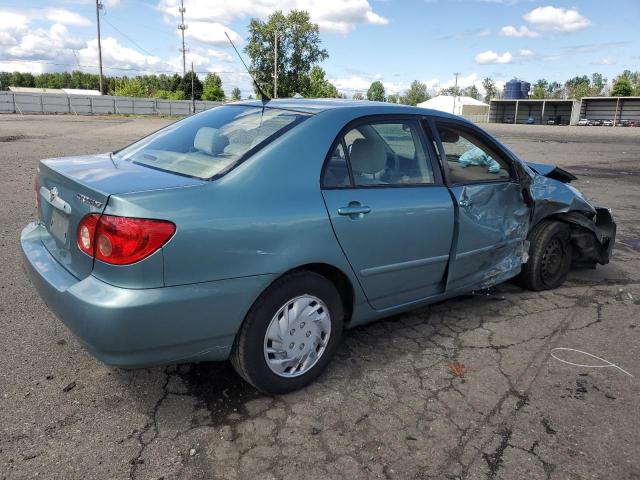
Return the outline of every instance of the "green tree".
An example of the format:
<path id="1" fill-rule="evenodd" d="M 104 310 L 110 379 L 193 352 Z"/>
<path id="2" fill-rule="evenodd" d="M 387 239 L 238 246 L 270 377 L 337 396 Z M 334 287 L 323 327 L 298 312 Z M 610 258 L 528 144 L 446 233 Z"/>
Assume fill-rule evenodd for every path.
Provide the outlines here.
<path id="1" fill-rule="evenodd" d="M 580 83 L 574 87 L 573 92 L 573 98 L 578 99 L 582 99 L 580 98 L 591 96 L 592 88 L 590 84 L 588 83 Z"/>
<path id="2" fill-rule="evenodd" d="M 631 96 L 633 92 L 632 86 L 628 80 L 624 78 L 618 78 L 613 85 L 613 87 L 611 92 L 611 96 Z"/>
<path id="3" fill-rule="evenodd" d="M 460 96 L 462 90 L 458 87 L 452 86 L 445 89 L 441 89 L 440 94 L 440 95 L 453 96 Z"/>
<path id="4" fill-rule="evenodd" d="M 8 86 L 10 85 L 10 73 L 8 72 L 0 72 L 0 91 L 8 90 Z"/>
<path id="5" fill-rule="evenodd" d="M 245 50 L 251 61 L 250 68 L 257 82 L 267 95 L 271 95 L 273 91 L 274 53 L 276 32 L 278 37 L 278 52 L 277 61 L 278 83 L 277 97 L 289 97 L 295 94 L 309 91 L 310 73 L 313 66 L 328 58 L 328 52 L 322 48 L 318 25 L 310 21 L 309 13 L 305 11 L 293 10 L 286 17 L 281 11 L 277 11 L 270 15 L 266 23 L 255 18 L 250 21 L 248 43 Z"/>
<path id="6" fill-rule="evenodd" d="M 492 98 L 496 98 L 498 93 L 498 89 L 497 88 L 494 80 L 488 77 L 483 80 L 482 85 L 485 91 L 484 102 L 489 103 Z"/>
<path id="7" fill-rule="evenodd" d="M 543 99 L 547 98 L 548 94 L 549 82 L 545 79 L 539 79 L 533 86 L 533 90 L 530 98 L 537 99 Z"/>
<path id="8" fill-rule="evenodd" d="M 35 80 L 34 76 L 30 73 L 22 73 L 17 71 L 11 73 L 9 80 L 9 86 L 30 87 L 35 87 Z"/>
<path id="9" fill-rule="evenodd" d="M 389 103 L 393 103 L 395 104 L 400 103 L 400 95 L 396 94 L 389 94 L 387 97 L 387 102 Z"/>
<path id="10" fill-rule="evenodd" d="M 154 97 L 159 99 L 176 100 L 184 100 L 185 98 L 184 92 L 182 90 L 178 90 L 174 92 L 167 90 L 162 89 L 155 92 Z"/>
<path id="11" fill-rule="evenodd" d="M 130 79 L 124 76 L 121 81 L 117 85 L 115 92 L 115 96 L 142 97 L 147 96 L 139 80 L 135 78 L 134 79 Z"/>
<path id="12" fill-rule="evenodd" d="M 589 77 L 585 75 L 574 77 L 566 81 L 564 87 L 568 98 L 572 98 L 579 99 L 584 96 L 588 96 L 591 89 L 591 85 Z"/>
<path id="13" fill-rule="evenodd" d="M 425 101 L 429 99 L 430 97 L 427 91 L 427 86 L 423 83 L 417 80 L 415 80 L 411 83 L 410 87 L 400 99 L 400 103 L 407 105 L 412 105 L 414 106 Z"/>
<path id="14" fill-rule="evenodd" d="M 564 90 L 562 84 L 556 81 L 553 81 L 548 85 L 547 90 L 547 98 L 559 99 L 564 97 Z"/>
<path id="15" fill-rule="evenodd" d="M 357 92 L 353 94 L 352 97 L 353 100 L 365 100 L 365 96 L 360 92 Z"/>
<path id="16" fill-rule="evenodd" d="M 225 93 L 222 87 L 222 81 L 220 77 L 215 73 L 208 73 L 206 77 L 203 85 L 201 98 L 204 100 L 217 101 L 225 101 Z"/>
<path id="17" fill-rule="evenodd" d="M 203 89 L 203 85 L 196 73 L 187 72 L 185 76 L 180 78 L 180 82 L 176 90 L 181 90 L 184 94 L 185 99 L 191 99 L 192 93 L 192 76 L 193 78 L 193 98 L 196 100 L 200 100 L 202 96 Z"/>
<path id="18" fill-rule="evenodd" d="M 304 93 L 304 96 L 310 98 L 338 98 L 338 92 L 335 86 L 328 81 L 325 77 L 326 73 L 321 67 L 316 65 L 311 70 L 309 77 L 309 85 L 307 89 Z"/>
<path id="19" fill-rule="evenodd" d="M 374 81 L 370 86 L 367 92 L 366 96 L 369 101 L 376 101 L 385 102 L 385 90 L 382 82 L 378 81 Z"/>
<path id="20" fill-rule="evenodd" d="M 475 99 L 479 99 L 480 97 L 479 91 L 475 85 L 470 85 L 472 86 L 468 87 L 462 91 L 462 95 L 470 97 Z"/>
<path id="21" fill-rule="evenodd" d="M 625 70 L 622 74 L 617 77 L 616 80 L 623 79 L 627 81 L 631 87 L 632 91 L 631 95 L 640 96 L 640 71 L 632 72 L 629 70 Z"/>
<path id="22" fill-rule="evenodd" d="M 592 96 L 599 96 L 603 94 L 603 90 L 607 83 L 607 79 L 603 77 L 603 75 L 599 73 L 593 73 L 591 79 L 591 83 L 592 87 L 590 92 Z"/>
<path id="23" fill-rule="evenodd" d="M 231 93 L 231 100 L 233 101 L 237 101 L 241 100 L 241 91 L 238 87 L 234 87 Z"/>

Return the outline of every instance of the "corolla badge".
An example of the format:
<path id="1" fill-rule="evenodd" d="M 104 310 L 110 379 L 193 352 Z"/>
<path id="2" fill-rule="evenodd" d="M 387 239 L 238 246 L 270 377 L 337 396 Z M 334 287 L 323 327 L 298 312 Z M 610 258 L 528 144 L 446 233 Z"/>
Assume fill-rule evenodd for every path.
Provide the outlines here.
<path id="1" fill-rule="evenodd" d="M 55 200 L 58 196 L 58 191 L 56 187 L 52 187 L 49 191 L 49 202 L 54 202 Z"/>
<path id="2" fill-rule="evenodd" d="M 102 207 L 103 203 L 85 195 L 78 193 L 76 196 L 80 201 L 93 207 L 98 209 Z"/>

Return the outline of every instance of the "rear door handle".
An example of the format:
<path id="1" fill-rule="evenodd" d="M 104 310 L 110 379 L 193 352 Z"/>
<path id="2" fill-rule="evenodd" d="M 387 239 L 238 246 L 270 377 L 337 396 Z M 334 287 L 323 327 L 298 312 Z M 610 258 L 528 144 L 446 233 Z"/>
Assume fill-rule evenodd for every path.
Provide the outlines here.
<path id="1" fill-rule="evenodd" d="M 472 201 L 467 199 L 464 199 L 459 201 L 459 206 L 460 206 L 464 208 L 469 207 L 472 205 Z"/>
<path id="2" fill-rule="evenodd" d="M 371 213 L 371 208 L 368 206 L 364 206 L 357 202 L 350 202 L 348 206 L 338 208 L 338 214 L 344 216 L 348 216 L 353 219 L 360 218 L 365 214 Z"/>

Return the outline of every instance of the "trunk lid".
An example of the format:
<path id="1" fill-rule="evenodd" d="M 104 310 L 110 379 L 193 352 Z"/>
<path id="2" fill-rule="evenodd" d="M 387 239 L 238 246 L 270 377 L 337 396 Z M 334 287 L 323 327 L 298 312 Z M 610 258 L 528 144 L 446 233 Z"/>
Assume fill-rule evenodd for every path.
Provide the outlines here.
<path id="1" fill-rule="evenodd" d="M 84 278 L 92 272 L 94 260 L 78 248 L 76 238 L 78 224 L 85 215 L 92 213 L 103 213 L 110 195 L 125 193 L 192 186 L 203 184 L 201 180 L 176 175 L 152 169 L 125 161 L 113 161 L 108 155 L 99 155 L 70 157 L 42 160 L 38 167 L 39 218 L 49 234 L 43 236 L 42 241 L 47 249 L 71 274 L 80 279 Z"/>

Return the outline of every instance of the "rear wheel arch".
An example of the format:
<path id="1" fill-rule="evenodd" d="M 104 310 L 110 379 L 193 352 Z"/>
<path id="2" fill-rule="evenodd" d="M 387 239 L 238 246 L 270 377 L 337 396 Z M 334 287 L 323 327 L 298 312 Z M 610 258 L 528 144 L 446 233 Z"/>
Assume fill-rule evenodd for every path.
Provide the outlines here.
<path id="1" fill-rule="evenodd" d="M 259 295 L 245 316 L 235 337 L 230 356 L 231 363 L 239 374 L 256 388 L 270 395 L 285 393 L 301 388 L 317 378 L 331 360 L 342 337 L 346 310 L 340 289 L 334 281 L 340 282 L 339 277 L 333 281 L 326 277 L 336 273 L 332 266 L 311 264 L 289 270 L 270 283 Z M 304 302 L 321 312 L 325 309 L 331 314 L 326 317 L 331 326 L 321 332 L 324 343 L 313 334 L 316 319 L 310 322 L 292 307 L 297 301 Z M 280 333 L 273 336 L 272 323 L 286 319 L 290 326 L 276 328 Z M 293 371 L 280 372 L 278 366 L 290 368 L 289 362 L 294 362 Z M 288 311 L 294 312 L 292 317 L 279 312 L 288 307 Z M 314 359 L 313 363 L 307 366 L 308 360 Z M 268 343 L 268 339 L 276 344 Z"/>
<path id="2" fill-rule="evenodd" d="M 342 301 L 344 312 L 344 324 L 347 325 L 352 316 L 355 296 L 352 282 L 344 272 L 338 268 L 332 265 L 324 263 L 311 263 L 300 266 L 287 272 L 283 275 L 296 271 L 310 271 L 324 277 L 332 283 L 337 289 Z"/>
<path id="3" fill-rule="evenodd" d="M 348 326 L 349 321 L 353 312 L 355 299 L 355 293 L 353 284 L 347 275 L 340 269 L 330 264 L 319 262 L 317 263 L 310 263 L 297 266 L 289 269 L 280 274 L 261 290 L 248 308 L 242 323 L 244 323 L 244 319 L 253 306 L 268 289 L 283 278 L 297 272 L 311 272 L 320 275 L 332 283 L 338 291 L 341 299 L 344 312 L 344 325 Z"/>

